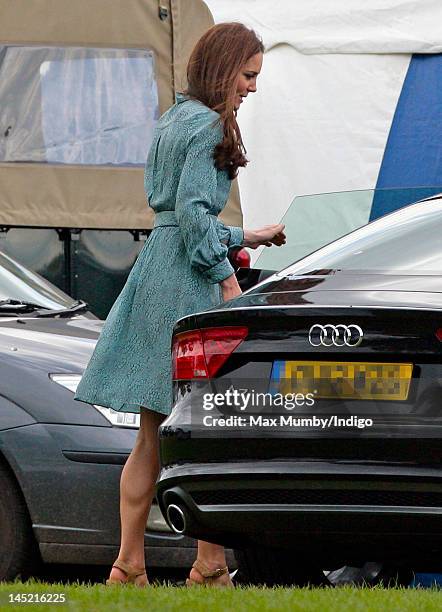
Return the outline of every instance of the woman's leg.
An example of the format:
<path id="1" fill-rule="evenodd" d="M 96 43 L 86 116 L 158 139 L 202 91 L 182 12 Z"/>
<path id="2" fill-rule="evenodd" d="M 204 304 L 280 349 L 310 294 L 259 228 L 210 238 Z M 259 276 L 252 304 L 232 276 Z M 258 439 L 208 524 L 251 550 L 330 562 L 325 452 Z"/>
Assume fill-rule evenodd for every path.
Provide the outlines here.
<path id="1" fill-rule="evenodd" d="M 134 447 L 122 471 L 120 486 L 121 544 L 118 559 L 137 568 L 145 567 L 144 544 L 144 534 L 159 471 L 158 432 L 158 428 L 165 416 L 146 409 L 141 409 L 141 418 L 140 427 Z M 126 581 L 125 573 L 116 568 L 112 568 L 110 577 L 115 580 Z M 140 585 L 146 584 L 146 576 L 140 576 L 135 582 Z"/>

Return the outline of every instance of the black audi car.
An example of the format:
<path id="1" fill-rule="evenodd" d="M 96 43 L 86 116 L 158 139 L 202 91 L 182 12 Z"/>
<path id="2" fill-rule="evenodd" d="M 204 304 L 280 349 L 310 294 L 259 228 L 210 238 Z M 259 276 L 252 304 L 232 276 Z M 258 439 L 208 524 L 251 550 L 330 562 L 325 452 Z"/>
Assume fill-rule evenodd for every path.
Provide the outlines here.
<path id="1" fill-rule="evenodd" d="M 173 342 L 174 409 L 160 431 L 162 469 L 158 486 L 159 505 L 174 531 L 236 548 L 240 570 L 249 580 L 271 584 L 332 581 L 341 568 L 363 568 L 367 580 L 410 579 L 410 572 L 442 569 L 442 197 L 435 197 L 391 213 L 348 234 L 265 279 L 235 299 L 209 311 L 185 317 L 176 323 Z"/>

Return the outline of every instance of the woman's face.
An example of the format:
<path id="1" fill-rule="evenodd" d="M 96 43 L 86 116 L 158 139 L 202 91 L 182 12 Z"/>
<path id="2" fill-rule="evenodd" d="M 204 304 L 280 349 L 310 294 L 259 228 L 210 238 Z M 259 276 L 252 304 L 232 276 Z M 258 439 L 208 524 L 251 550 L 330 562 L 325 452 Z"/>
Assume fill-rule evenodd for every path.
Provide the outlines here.
<path id="1" fill-rule="evenodd" d="M 258 53 L 251 57 L 243 67 L 240 72 L 238 80 L 234 106 L 236 111 L 238 110 L 244 98 L 249 94 L 257 91 L 256 83 L 257 77 L 261 71 L 263 59 L 263 53 Z"/>

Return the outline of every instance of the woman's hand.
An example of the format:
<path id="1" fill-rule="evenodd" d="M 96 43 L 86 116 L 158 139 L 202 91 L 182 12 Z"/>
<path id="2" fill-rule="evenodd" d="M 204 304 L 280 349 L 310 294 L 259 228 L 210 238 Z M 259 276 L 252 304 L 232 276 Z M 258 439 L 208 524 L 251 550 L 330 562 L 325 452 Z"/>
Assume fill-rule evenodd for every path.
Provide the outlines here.
<path id="1" fill-rule="evenodd" d="M 280 246 L 286 243 L 286 236 L 284 232 L 285 225 L 281 224 L 274 224 L 265 226 L 257 230 L 244 230 L 244 239 L 241 246 L 247 247 L 253 249 L 255 249 L 262 245 L 267 246 L 271 246 L 273 245 Z"/>
<path id="2" fill-rule="evenodd" d="M 223 280 L 220 284 L 222 293 L 222 297 L 223 301 L 227 301 L 236 297 L 242 294 L 242 292 L 237 280 L 235 274 L 232 274 L 231 276 Z"/>

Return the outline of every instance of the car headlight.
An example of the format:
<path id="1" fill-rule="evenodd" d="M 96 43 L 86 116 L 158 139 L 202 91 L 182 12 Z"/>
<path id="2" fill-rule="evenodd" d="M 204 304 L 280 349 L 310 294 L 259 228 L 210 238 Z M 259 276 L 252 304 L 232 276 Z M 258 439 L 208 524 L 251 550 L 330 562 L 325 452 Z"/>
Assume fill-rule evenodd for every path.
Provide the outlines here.
<path id="1" fill-rule="evenodd" d="M 92 406 L 97 410 L 113 425 L 123 427 L 140 428 L 140 414 L 128 413 L 116 411 L 110 408 L 97 405 Z M 81 374 L 48 374 L 51 380 L 67 389 L 73 393 L 75 393 L 82 376 Z"/>

